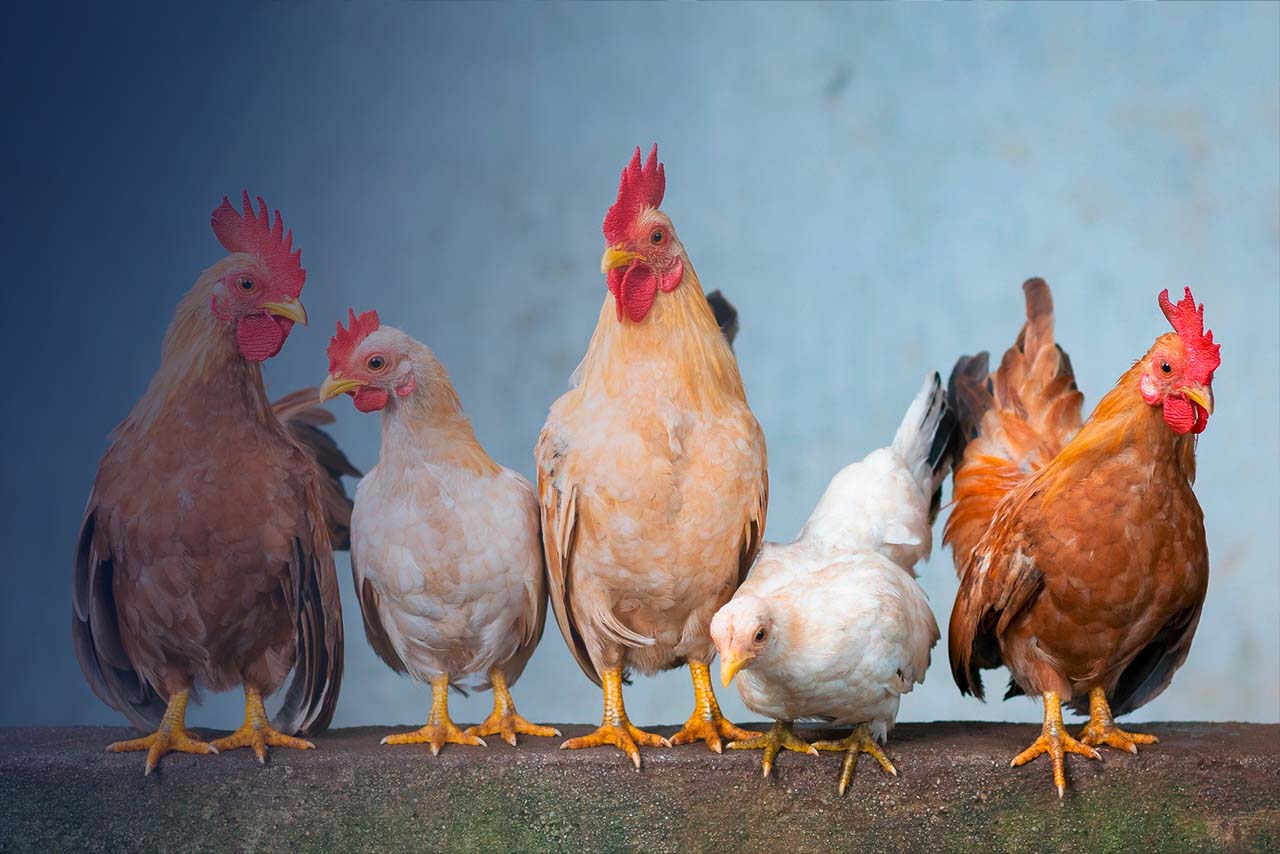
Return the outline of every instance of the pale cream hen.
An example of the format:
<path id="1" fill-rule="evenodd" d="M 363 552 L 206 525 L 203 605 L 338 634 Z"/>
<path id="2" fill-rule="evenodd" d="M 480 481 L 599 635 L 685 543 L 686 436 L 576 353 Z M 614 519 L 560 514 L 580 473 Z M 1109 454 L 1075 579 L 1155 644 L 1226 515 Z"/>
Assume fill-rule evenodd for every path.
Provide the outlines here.
<path id="1" fill-rule="evenodd" d="M 560 734 L 553 728 L 530 724 L 517 714 L 509 690 L 523 670 L 542 634 L 546 599 L 537 499 L 530 483 L 519 474 L 496 464 L 477 442 L 446 371 L 431 350 L 396 328 L 380 327 L 376 313 L 350 314 L 350 330 L 340 327 L 329 348 L 330 373 L 322 389 L 322 398 L 349 393 L 359 411 L 384 413 L 380 460 L 358 485 L 352 522 L 352 568 L 368 639 L 385 664 L 432 686 L 433 699 L 428 724 L 415 732 L 388 736 L 383 743 L 428 743 L 435 754 L 444 743 L 484 745 L 483 735 L 499 734 L 514 746 L 517 733 L 550 736 Z M 449 719 L 446 696 L 451 683 L 494 688 L 494 711 L 484 723 L 462 731 Z"/>

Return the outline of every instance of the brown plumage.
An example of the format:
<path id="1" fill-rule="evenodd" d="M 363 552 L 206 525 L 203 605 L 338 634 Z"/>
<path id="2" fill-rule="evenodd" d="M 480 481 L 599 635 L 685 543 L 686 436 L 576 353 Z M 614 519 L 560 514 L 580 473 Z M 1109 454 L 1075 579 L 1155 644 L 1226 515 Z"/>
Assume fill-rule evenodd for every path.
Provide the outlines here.
<path id="1" fill-rule="evenodd" d="M 1012 677 L 1009 694 L 1045 694 L 1047 716 L 1060 700 L 1083 712 L 1100 703 L 1083 743 L 1127 747 L 1144 740 L 1115 729 L 1109 717 L 1136 709 L 1163 691 L 1187 654 L 1206 591 L 1208 563 L 1202 514 L 1193 491 L 1195 433 L 1173 429 L 1174 413 L 1189 401 L 1212 400 L 1207 377 L 1184 356 L 1191 348 L 1176 334 L 1167 334 L 1117 382 L 1082 427 L 1081 401 L 1067 356 L 1053 341 L 1053 301 L 1043 280 L 1026 282 L 1027 324 L 993 376 L 985 371 L 986 353 L 958 361 L 950 389 L 968 442 L 954 481 L 954 506 L 944 537 L 952 545 L 961 582 L 949 626 L 951 667 L 960 690 L 983 697 L 980 670 L 1007 665 Z M 1095 753 L 1068 744 L 1067 752 Z M 1163 382 L 1158 397 L 1150 384 Z"/>
<path id="2" fill-rule="evenodd" d="M 342 672 L 342 623 L 332 544 L 346 541 L 351 509 L 338 477 L 357 472 L 318 426 L 329 418 L 313 405 L 315 390 L 298 391 L 272 406 L 263 387 L 259 352 L 238 339 L 236 314 L 229 323 L 209 308 L 226 295 L 226 280 L 252 269 L 259 292 L 243 310 L 258 322 L 283 310 L 304 319 L 300 304 L 272 293 L 272 269 L 259 258 L 237 252 L 207 271 L 181 303 L 165 339 L 160 368 L 129 416 L 113 433 L 90 494 L 75 555 L 73 579 L 73 639 L 82 670 L 97 695 L 141 729 L 170 726 L 165 706 L 185 708 L 186 692 L 203 687 L 217 691 L 243 684 L 252 706 L 282 686 L 291 669 L 296 673 L 273 725 L 283 733 L 319 731 L 332 719 Z M 168 746 L 167 740 L 148 761 L 148 771 Z M 170 739 L 183 739 L 180 721 Z"/>

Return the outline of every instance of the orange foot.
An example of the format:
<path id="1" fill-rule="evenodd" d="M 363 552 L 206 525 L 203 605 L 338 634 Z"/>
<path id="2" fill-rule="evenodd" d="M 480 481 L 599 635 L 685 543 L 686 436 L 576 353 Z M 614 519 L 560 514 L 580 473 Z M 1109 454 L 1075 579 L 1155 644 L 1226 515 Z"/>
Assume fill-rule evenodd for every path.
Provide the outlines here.
<path id="1" fill-rule="evenodd" d="M 561 749 L 576 749 L 608 745 L 616 746 L 629 757 L 637 770 L 642 766 L 639 746 L 652 747 L 670 747 L 671 743 L 668 739 L 639 729 L 624 717 L 616 723 L 604 723 L 597 730 L 590 734 L 569 739 L 562 743 Z"/>
<path id="2" fill-rule="evenodd" d="M 380 740 L 383 745 L 428 744 L 433 755 L 437 755 L 444 745 L 450 743 L 473 746 L 487 746 L 486 742 L 476 735 L 458 728 L 451 720 L 448 713 L 447 702 L 449 679 L 446 673 L 432 680 L 432 703 L 427 723 L 419 729 L 411 732 L 390 735 Z"/>
<path id="3" fill-rule="evenodd" d="M 491 672 L 491 680 L 494 692 L 494 710 L 481 724 L 467 728 L 465 734 L 471 736 L 487 736 L 497 734 L 512 747 L 517 745 L 517 733 L 545 737 L 557 737 L 561 735 L 560 731 L 554 727 L 532 724 L 517 713 L 506 682 L 505 674 L 495 667 Z"/>
<path id="4" fill-rule="evenodd" d="M 1127 732 L 1116 726 L 1102 687 L 1094 687 L 1090 693 L 1090 720 L 1081 731 L 1081 740 L 1084 744 L 1095 747 L 1103 745 L 1137 754 L 1137 744 L 1147 745 L 1158 743 L 1159 739 L 1153 735 Z"/>
<path id="5" fill-rule="evenodd" d="M 762 776 L 767 778 L 771 773 L 774 760 L 782 749 L 818 756 L 818 751 L 811 745 L 794 735 L 791 723 L 780 721 L 776 721 L 767 734 L 758 734 L 750 738 L 729 742 L 728 749 L 735 750 L 763 749 L 762 764 Z"/>
<path id="6" fill-rule="evenodd" d="M 765 737 L 763 733 L 743 729 L 728 721 L 722 714 L 713 692 L 708 664 L 691 660 L 689 664 L 695 692 L 695 709 L 683 728 L 671 738 L 670 743 L 675 746 L 704 740 L 711 750 L 717 753 L 722 753 L 724 739 L 734 742 L 744 742 Z"/>
<path id="7" fill-rule="evenodd" d="M 261 695 L 257 690 L 246 685 L 244 689 L 246 701 L 246 713 L 245 720 L 241 727 L 231 734 L 212 742 L 216 752 L 246 747 L 251 747 L 260 764 L 266 764 L 267 747 L 280 747 L 306 750 L 315 749 L 315 745 L 307 740 L 283 734 L 275 730 L 269 725 Z"/>
<path id="8" fill-rule="evenodd" d="M 473 746 L 487 746 L 483 739 L 460 729 L 448 719 L 440 723 L 429 723 L 415 731 L 390 735 L 383 738 L 380 743 L 385 745 L 428 744 L 433 755 L 437 755 L 444 745 L 450 743 Z"/>
<path id="9" fill-rule="evenodd" d="M 1041 736 L 1027 749 L 1015 757 L 1010 765 L 1016 767 L 1024 764 L 1044 753 L 1048 753 L 1052 759 L 1054 780 L 1060 799 L 1065 795 L 1065 781 L 1064 758 L 1068 752 L 1094 759 L 1101 759 L 1100 754 L 1092 747 L 1076 740 L 1066 733 L 1062 722 L 1061 703 L 1057 693 L 1047 692 L 1044 696 L 1045 711 Z"/>
<path id="10" fill-rule="evenodd" d="M 161 725 L 156 732 L 144 737 L 112 743 L 107 747 L 108 752 L 119 752 L 148 751 L 144 766 L 144 776 L 149 775 L 156 767 L 160 758 L 170 752 L 181 752 L 197 754 L 217 754 L 218 748 L 193 736 L 185 728 L 185 710 L 189 693 L 186 689 L 170 697 Z"/>
<path id="11" fill-rule="evenodd" d="M 602 724 L 596 731 L 588 735 L 568 739 L 561 745 L 561 749 L 577 749 L 608 745 L 616 746 L 629 757 L 637 770 L 642 766 L 639 746 L 654 747 L 669 747 L 671 742 L 660 736 L 643 731 L 633 725 L 626 716 L 621 689 L 621 667 L 607 668 L 601 673 L 604 698 L 604 708 Z"/>
<path id="12" fill-rule="evenodd" d="M 838 784 L 838 791 L 841 796 L 845 793 L 853 775 L 855 764 L 860 753 L 866 753 L 876 759 L 884 771 L 896 777 L 898 772 L 887 756 L 875 741 L 868 724 L 864 723 L 854 728 L 850 735 L 843 739 L 837 740 L 816 742 L 812 745 L 816 750 L 827 751 L 844 751 L 845 755 Z"/>

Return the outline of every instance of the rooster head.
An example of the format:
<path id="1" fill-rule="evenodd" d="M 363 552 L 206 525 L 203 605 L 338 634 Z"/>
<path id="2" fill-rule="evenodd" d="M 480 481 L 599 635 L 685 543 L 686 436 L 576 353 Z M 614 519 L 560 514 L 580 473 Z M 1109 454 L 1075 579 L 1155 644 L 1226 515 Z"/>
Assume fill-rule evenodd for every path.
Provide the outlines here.
<path id="1" fill-rule="evenodd" d="M 381 326 L 376 310 L 357 315 L 349 308 L 348 327 L 339 322 L 328 346 L 329 374 L 320 389 L 320 400 L 324 401 L 345 393 L 351 396 L 357 409 L 363 412 L 379 411 L 388 405 L 393 396 L 403 398 L 412 393 L 417 384 L 407 336 L 399 330 Z"/>
<path id="2" fill-rule="evenodd" d="M 270 219 L 265 201 L 258 196 L 258 212 L 254 211 L 247 190 L 243 195 L 243 213 L 237 211 L 226 196 L 211 217 L 212 227 L 220 242 L 232 255 L 218 266 L 220 274 L 213 287 L 211 310 L 218 319 L 234 326 L 238 346 L 245 359 L 257 362 L 266 360 L 279 352 L 295 322 L 306 324 L 306 313 L 298 298 L 307 274 L 300 264 L 300 250 L 292 250 L 292 231 L 285 233 L 279 211 Z"/>
<path id="3" fill-rule="evenodd" d="M 618 320 L 622 323 L 624 315 L 635 323 L 642 322 L 653 306 L 658 291 L 671 292 L 680 285 L 684 272 L 683 250 L 669 218 L 658 209 L 665 191 L 664 167 L 657 159 L 657 144 L 653 145 L 646 162 L 641 163 L 641 151 L 638 146 L 628 166 L 622 171 L 617 199 L 604 218 L 603 231 L 607 246 L 601 262 L 602 271 L 607 277 L 608 288 L 615 298 Z"/>
<path id="4" fill-rule="evenodd" d="M 1214 343 L 1212 331 L 1204 330 L 1203 304 L 1197 305 L 1188 286 L 1183 298 L 1175 304 L 1170 301 L 1167 288 L 1159 294 L 1159 305 L 1175 331 L 1161 336 L 1146 357 L 1147 365 L 1140 378 L 1140 390 L 1146 404 L 1162 407 L 1164 420 L 1177 434 L 1202 433 L 1213 410 L 1212 376 L 1220 363 L 1220 345 Z"/>

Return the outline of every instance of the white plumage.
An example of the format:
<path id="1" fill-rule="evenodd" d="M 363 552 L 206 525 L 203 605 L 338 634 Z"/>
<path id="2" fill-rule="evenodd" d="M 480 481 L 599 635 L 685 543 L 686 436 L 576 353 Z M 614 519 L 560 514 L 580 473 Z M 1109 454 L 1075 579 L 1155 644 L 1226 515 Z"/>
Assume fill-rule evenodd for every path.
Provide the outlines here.
<path id="1" fill-rule="evenodd" d="M 873 737 L 883 743 L 896 718 L 901 696 L 923 680 L 939 630 L 913 568 L 931 552 L 935 495 L 950 466 L 951 432 L 956 428 L 937 374 L 930 376 L 906 413 L 893 443 L 844 468 L 835 476 L 796 540 L 788 544 L 766 543 L 747 580 L 713 619 L 711 632 L 722 659 L 722 675 L 727 679 L 738 673 L 738 689 L 747 706 L 786 725 L 801 719 L 820 719 L 842 725 L 867 724 Z"/>

